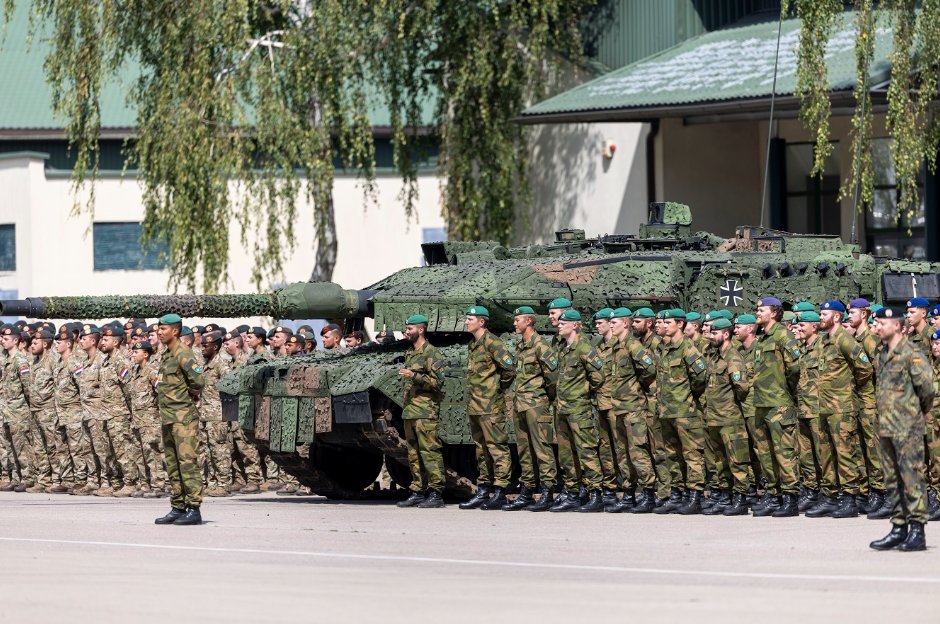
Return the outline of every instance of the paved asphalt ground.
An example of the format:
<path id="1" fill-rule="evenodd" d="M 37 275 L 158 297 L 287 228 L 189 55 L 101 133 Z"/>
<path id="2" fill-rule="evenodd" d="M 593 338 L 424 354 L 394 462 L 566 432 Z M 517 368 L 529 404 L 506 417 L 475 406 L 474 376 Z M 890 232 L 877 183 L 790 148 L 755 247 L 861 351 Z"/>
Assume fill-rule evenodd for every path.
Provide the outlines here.
<path id="1" fill-rule="evenodd" d="M 168 500 L 110 499 L 0 493 L 0 622 L 128 622 L 194 623 L 213 622 L 542 622 L 759 622 L 826 622 L 834 624 L 940 622 L 940 530 L 926 530 L 932 546 L 926 553 L 874 552 L 866 544 L 887 532 L 888 521 L 655 516 L 509 513 L 458 510 L 455 504 L 441 510 L 399 510 L 390 503 L 338 503 L 315 497 L 256 496 L 209 500 L 203 507 L 206 524 L 199 527 L 154 526 L 153 519 L 168 510 Z"/>

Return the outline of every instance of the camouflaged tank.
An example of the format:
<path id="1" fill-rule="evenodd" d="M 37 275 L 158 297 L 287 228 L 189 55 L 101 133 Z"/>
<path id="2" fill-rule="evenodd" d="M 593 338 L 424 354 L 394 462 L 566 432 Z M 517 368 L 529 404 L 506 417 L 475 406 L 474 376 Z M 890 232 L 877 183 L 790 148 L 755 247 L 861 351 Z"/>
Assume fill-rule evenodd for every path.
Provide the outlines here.
<path id="1" fill-rule="evenodd" d="M 493 242 L 435 242 L 422 245 L 426 265 L 400 271 L 363 290 L 345 290 L 333 283 L 297 283 L 268 294 L 202 296 L 54 297 L 2 302 L 2 315 L 47 318 L 157 317 L 171 311 L 186 317 L 227 317 L 268 316 L 276 319 L 345 318 L 350 326 L 360 326 L 364 317 L 374 318 L 376 330 L 401 331 L 408 316 L 419 312 L 429 318 L 430 339 L 446 357 L 446 397 L 439 422 L 450 487 L 461 485 L 460 477 L 473 478 L 476 467 L 465 406 L 466 345 L 470 336 L 461 332 L 465 309 L 480 304 L 491 310 L 491 329 L 497 333 L 512 332 L 512 310 L 522 305 L 532 306 L 540 316 L 538 329 L 548 334 L 547 304 L 558 296 L 568 297 L 586 316 L 603 307 L 711 309 L 728 308 L 738 313 L 752 311 L 758 297 L 776 296 L 788 306 L 803 300 L 850 299 L 861 296 L 889 304 L 901 304 L 913 296 L 940 299 L 940 264 L 873 257 L 834 236 L 798 235 L 756 227 L 740 227 L 731 239 L 691 230 L 691 210 L 680 203 L 651 204 L 648 222 L 637 235 L 614 235 L 586 239 L 582 230 L 559 231 L 553 244 L 508 248 Z M 346 497 L 358 496 L 376 480 L 384 461 L 392 478 L 402 485 L 410 482 L 401 416 L 403 387 L 397 372 L 404 360 L 405 341 L 368 345 L 353 350 L 279 359 L 238 369 L 221 381 L 225 418 L 236 421 L 286 469 L 319 494 Z"/>

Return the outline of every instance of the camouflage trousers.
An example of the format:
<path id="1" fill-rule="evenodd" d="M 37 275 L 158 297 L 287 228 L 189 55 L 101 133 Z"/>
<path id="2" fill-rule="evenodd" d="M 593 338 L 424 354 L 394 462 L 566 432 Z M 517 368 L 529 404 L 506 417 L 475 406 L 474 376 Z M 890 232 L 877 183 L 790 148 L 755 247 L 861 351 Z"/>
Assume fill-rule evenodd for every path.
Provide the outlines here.
<path id="1" fill-rule="evenodd" d="M 616 415 L 626 436 L 626 457 L 629 464 L 632 484 L 643 489 L 653 489 L 656 483 L 656 477 L 654 469 L 647 416 L 645 411 Z"/>
<path id="2" fill-rule="evenodd" d="M 799 490 L 797 438 L 797 420 L 795 407 L 776 406 L 778 407 L 756 407 L 755 447 L 759 449 L 758 453 L 761 464 L 761 471 L 764 476 L 766 489 L 771 495 L 788 494 L 796 494 Z"/>
<path id="3" fill-rule="evenodd" d="M 263 480 L 261 469 L 261 460 L 259 452 L 256 446 L 248 440 L 243 430 L 237 423 L 233 423 L 233 444 L 235 452 L 233 460 L 233 470 L 243 473 L 245 480 L 249 483 L 260 485 Z"/>
<path id="4" fill-rule="evenodd" d="M 924 430 L 916 426 L 903 437 L 880 437 L 880 456 L 883 462 L 888 502 L 892 509 L 891 522 L 896 525 L 904 525 L 911 521 L 927 523 L 927 496 L 924 478 Z"/>
<path id="5" fill-rule="evenodd" d="M 750 450 L 749 476 L 751 483 L 759 487 L 763 481 L 763 476 L 761 470 L 761 463 L 756 441 L 757 431 L 756 419 L 752 416 L 748 417 L 744 418 L 746 430 L 748 434 Z"/>
<path id="6" fill-rule="evenodd" d="M 0 482 L 6 484 L 11 478 L 16 470 L 12 448 L 12 442 L 8 427 L 0 418 Z"/>
<path id="7" fill-rule="evenodd" d="M 513 409 L 513 418 L 519 462 L 521 470 L 520 483 L 533 490 L 539 485 L 546 487 L 554 487 L 557 472 L 552 444 L 555 437 L 553 418 L 547 406 L 522 410 Z"/>
<path id="8" fill-rule="evenodd" d="M 743 418 L 740 422 L 717 426 L 711 425 L 707 426 L 706 464 L 710 463 L 715 467 L 719 478 L 709 481 L 712 489 L 726 489 L 731 482 L 733 492 L 737 493 L 746 494 L 751 485 L 750 464 L 750 451 L 748 435 Z M 708 453 L 715 454 L 709 463 L 708 459 Z"/>
<path id="9" fill-rule="evenodd" d="M 166 473 L 163 463 L 163 443 L 161 430 L 159 422 L 159 413 L 155 413 L 136 416 L 134 420 L 134 432 L 139 442 L 141 453 L 138 469 L 142 481 L 157 489 L 162 489 L 166 481 Z"/>
<path id="10" fill-rule="evenodd" d="M 648 432 L 656 476 L 658 498 L 664 498 L 670 495 L 672 484 L 681 483 L 682 479 L 681 465 L 670 457 L 667 451 L 663 437 L 661 422 L 653 410 L 646 413 Z"/>
<path id="11" fill-rule="evenodd" d="M 926 419 L 925 452 L 925 476 L 927 487 L 940 495 L 940 417 L 935 412 L 931 412 Z"/>
<path id="12" fill-rule="evenodd" d="M 610 410 L 599 410 L 597 419 L 599 440 L 598 454 L 602 473 L 602 484 L 604 488 L 612 491 L 630 488 L 634 480 L 631 476 L 630 466 L 627 457 L 627 445 L 626 432 L 623 428 L 622 421 Z"/>
<path id="13" fill-rule="evenodd" d="M 682 417 L 678 418 L 659 418 L 660 422 L 665 450 L 668 460 L 678 465 L 682 462 L 686 467 L 684 476 L 668 484 L 670 489 L 674 487 L 696 491 L 704 491 L 706 479 L 705 459 L 704 454 L 706 441 L 704 422 L 698 417 Z"/>
<path id="14" fill-rule="evenodd" d="M 813 467 L 813 482 L 807 482 L 804 476 L 804 485 L 818 491 L 827 496 L 836 496 L 839 492 L 839 484 L 838 475 L 835 464 L 835 457 L 825 418 L 821 415 L 811 418 L 801 418 L 799 422 L 802 435 L 804 429 L 808 432 L 809 440 L 809 459 Z M 803 463 L 806 456 L 803 448 L 804 440 L 801 434 L 800 441 L 801 474 L 804 470 Z"/>
<path id="15" fill-rule="evenodd" d="M 171 505 L 176 509 L 199 508 L 203 498 L 203 488 L 202 475 L 198 462 L 200 441 L 198 420 L 194 419 L 190 423 L 163 424 L 161 428 L 167 469 L 167 477 L 171 486 Z"/>
<path id="16" fill-rule="evenodd" d="M 31 414 L 28 410 L 19 410 L 10 414 L 9 421 L 9 428 L 15 464 L 18 468 L 18 476 L 14 473 L 14 482 L 33 482 L 35 477 L 35 461 L 31 428 Z"/>
<path id="17" fill-rule="evenodd" d="M 65 441 L 71 460 L 63 477 L 63 482 L 82 485 L 87 482 L 89 474 L 95 474 L 95 461 L 90 436 L 83 421 L 83 411 L 80 405 L 59 407 L 58 412 L 60 423 L 64 428 Z"/>
<path id="18" fill-rule="evenodd" d="M 858 413 L 859 429 L 862 440 L 861 449 L 863 453 L 867 478 L 862 485 L 862 494 L 867 493 L 870 489 L 879 490 L 885 490 L 885 484 L 880 455 L 880 450 L 878 438 L 876 434 L 877 416 L 874 409 L 868 410 L 862 408 Z"/>
<path id="19" fill-rule="evenodd" d="M 442 453 L 443 446 L 438 431 L 439 420 L 436 415 L 430 418 L 404 420 L 405 437 L 408 447 L 408 457 L 412 478 L 409 488 L 411 492 L 423 492 L 427 489 L 442 493 L 445 486 L 445 472 Z"/>
<path id="20" fill-rule="evenodd" d="M 232 476 L 231 465 L 233 453 L 233 447 L 230 423 L 225 421 L 202 421 L 200 425 L 200 435 L 202 439 L 198 460 L 200 466 L 205 472 L 205 482 L 210 487 L 218 486 L 229 487 L 232 483 Z"/>
<path id="21" fill-rule="evenodd" d="M 846 493 L 854 495 L 860 494 L 863 482 L 863 476 L 864 462 L 860 447 L 860 441 L 857 416 L 853 411 L 833 414 L 824 414 L 819 417 L 825 420 L 832 446 L 836 469 L 838 475 L 840 490 Z"/>
<path id="22" fill-rule="evenodd" d="M 562 472 L 565 486 L 569 492 L 577 492 L 582 484 L 589 490 L 599 490 L 602 486 L 601 470 L 597 450 L 599 440 L 593 412 L 575 414 L 556 414 L 555 423 L 560 468 Z M 580 480 L 576 477 L 575 462 L 580 465 Z"/>
<path id="23" fill-rule="evenodd" d="M 511 476 L 511 456 L 509 448 L 509 439 L 507 418 L 502 410 L 494 414 L 469 416 L 471 434 L 475 444 L 479 475 L 476 483 L 504 488 L 508 486 Z"/>
<path id="24" fill-rule="evenodd" d="M 118 414 L 106 420 L 94 418 L 87 420 L 87 425 L 94 453 L 100 466 L 100 484 L 104 485 L 109 482 L 115 488 L 125 485 L 134 485 L 138 479 L 136 443 L 131 428 L 129 416 Z"/>
<path id="25" fill-rule="evenodd" d="M 57 414 L 53 407 L 32 413 L 31 432 L 36 470 L 36 484 L 46 487 L 62 484 L 65 473 L 71 472 L 71 460 L 65 434 L 64 427 L 60 426 Z"/>

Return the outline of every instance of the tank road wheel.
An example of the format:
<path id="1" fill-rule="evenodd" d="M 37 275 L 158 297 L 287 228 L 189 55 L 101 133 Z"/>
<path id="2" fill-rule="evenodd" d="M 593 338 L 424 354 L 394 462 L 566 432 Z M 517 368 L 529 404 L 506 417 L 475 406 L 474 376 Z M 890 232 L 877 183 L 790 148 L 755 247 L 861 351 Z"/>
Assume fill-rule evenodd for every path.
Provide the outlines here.
<path id="1" fill-rule="evenodd" d="M 409 466 L 398 461 L 390 457 L 386 456 L 385 466 L 389 475 L 398 486 L 404 489 L 408 489 L 412 479 L 412 474 Z"/>
<path id="2" fill-rule="evenodd" d="M 337 448 L 320 445 L 315 445 L 311 450 L 311 460 L 314 467 L 320 470 L 330 479 L 344 489 L 354 492 L 360 492 L 374 483 L 380 472 L 383 462 L 383 455 L 378 452 L 370 452 L 347 448 Z"/>

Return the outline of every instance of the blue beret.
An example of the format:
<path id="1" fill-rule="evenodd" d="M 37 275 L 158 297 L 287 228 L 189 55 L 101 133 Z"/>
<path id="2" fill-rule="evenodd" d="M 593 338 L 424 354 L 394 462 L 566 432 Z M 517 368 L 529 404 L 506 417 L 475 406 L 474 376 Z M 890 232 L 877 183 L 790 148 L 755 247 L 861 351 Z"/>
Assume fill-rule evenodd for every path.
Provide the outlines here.
<path id="1" fill-rule="evenodd" d="M 565 321 L 581 321 L 582 319 L 581 314 L 577 310 L 573 309 L 567 309 L 560 315 L 560 320 Z"/>
<path id="2" fill-rule="evenodd" d="M 940 340 L 940 330 L 935 330 L 937 331 L 934 331 L 931 337 L 932 337 L 932 340 Z"/>
<path id="3" fill-rule="evenodd" d="M 867 299 L 863 298 L 856 298 L 849 302 L 849 309 L 857 308 L 862 309 L 871 307 L 870 303 Z"/>
<path id="4" fill-rule="evenodd" d="M 609 308 L 604 308 L 598 311 L 594 315 L 594 320 L 605 320 L 609 319 L 614 309 Z"/>
<path id="5" fill-rule="evenodd" d="M 465 314 L 469 316 L 477 316 L 482 317 L 489 318 L 489 312 L 486 307 L 480 306 L 472 306 L 467 309 Z"/>
<path id="6" fill-rule="evenodd" d="M 406 319 L 406 325 L 423 324 L 428 324 L 429 320 L 425 315 L 419 314 L 415 314 L 410 316 Z"/>
<path id="7" fill-rule="evenodd" d="M 182 319 L 179 315 L 170 313 L 172 314 L 167 314 L 161 317 L 158 322 L 159 325 L 167 325 L 180 324 L 182 323 Z"/>
<path id="8" fill-rule="evenodd" d="M 564 297 L 560 297 L 551 301 L 548 306 L 549 309 L 556 309 L 571 308 L 572 304 L 570 300 Z"/>
<path id="9" fill-rule="evenodd" d="M 772 297 L 765 297 L 767 298 L 762 298 L 758 300 L 757 305 L 760 306 L 782 306 L 782 302 L 778 298 Z"/>
<path id="10" fill-rule="evenodd" d="M 925 298 L 919 297 L 915 297 L 907 301 L 907 308 L 913 307 L 930 308 L 930 302 Z"/>
<path id="11" fill-rule="evenodd" d="M 835 300 L 829 300 L 822 305 L 821 308 L 823 310 L 843 312 L 847 311 L 844 305 L 841 301 Z"/>
<path id="12" fill-rule="evenodd" d="M 932 308 L 930 312 L 930 316 L 940 316 L 940 303 Z"/>

